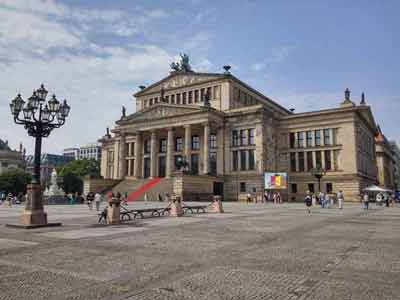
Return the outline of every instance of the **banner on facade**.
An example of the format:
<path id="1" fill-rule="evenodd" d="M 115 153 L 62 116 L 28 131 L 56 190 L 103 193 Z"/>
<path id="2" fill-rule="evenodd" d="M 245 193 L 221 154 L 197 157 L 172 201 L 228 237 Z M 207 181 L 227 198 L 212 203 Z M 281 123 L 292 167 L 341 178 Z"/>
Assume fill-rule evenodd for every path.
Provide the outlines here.
<path id="1" fill-rule="evenodd" d="M 264 174 L 264 188 L 267 189 L 287 189 L 287 173 L 271 173 L 267 172 L 265 173 Z"/>

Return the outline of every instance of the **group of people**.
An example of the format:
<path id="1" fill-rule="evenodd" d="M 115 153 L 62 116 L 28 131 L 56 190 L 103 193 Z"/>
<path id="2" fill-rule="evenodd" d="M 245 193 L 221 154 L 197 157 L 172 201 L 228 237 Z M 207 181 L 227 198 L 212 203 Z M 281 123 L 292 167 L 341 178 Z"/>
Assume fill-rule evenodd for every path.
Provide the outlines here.
<path id="1" fill-rule="evenodd" d="M 12 207 L 13 204 L 20 204 L 25 201 L 26 195 L 24 195 L 21 193 L 17 195 L 15 195 L 10 192 L 4 198 L 0 198 L 0 205 L 5 205 L 9 207 Z"/>
<path id="2" fill-rule="evenodd" d="M 318 204 L 323 208 L 329 208 L 334 207 L 335 203 L 335 198 L 329 194 L 321 192 L 317 195 L 313 194 L 309 191 L 307 191 L 304 201 L 307 208 L 307 212 L 311 214 L 311 208 L 312 206 L 316 206 Z M 344 195 L 342 190 L 340 190 L 336 195 L 338 206 L 339 209 L 343 209 Z"/>
<path id="3" fill-rule="evenodd" d="M 375 205 L 380 206 L 384 205 L 387 207 L 392 206 L 396 203 L 394 202 L 400 203 L 400 194 L 396 194 L 392 195 L 392 194 L 386 192 L 384 193 L 381 192 L 377 193 L 375 197 L 366 192 L 364 194 L 360 195 L 360 199 L 363 207 L 363 209 L 368 210 L 369 208 L 369 203 L 373 200 L 375 200 Z"/>

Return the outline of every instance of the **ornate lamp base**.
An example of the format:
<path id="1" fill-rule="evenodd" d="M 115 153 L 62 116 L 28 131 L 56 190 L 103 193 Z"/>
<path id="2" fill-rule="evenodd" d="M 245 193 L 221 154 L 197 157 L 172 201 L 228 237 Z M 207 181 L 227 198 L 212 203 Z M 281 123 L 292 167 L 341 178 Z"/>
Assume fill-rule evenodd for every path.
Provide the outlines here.
<path id="1" fill-rule="evenodd" d="M 43 209 L 33 210 L 27 210 L 25 209 L 22 214 L 20 218 L 20 223 L 23 225 L 42 225 L 42 226 L 47 224 L 47 215 L 44 211 Z"/>

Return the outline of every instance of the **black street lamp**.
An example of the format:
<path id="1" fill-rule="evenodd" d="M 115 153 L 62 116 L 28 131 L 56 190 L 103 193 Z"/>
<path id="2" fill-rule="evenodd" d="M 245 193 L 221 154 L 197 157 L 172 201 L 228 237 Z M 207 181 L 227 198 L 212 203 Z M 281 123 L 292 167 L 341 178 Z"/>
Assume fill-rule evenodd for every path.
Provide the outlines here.
<path id="1" fill-rule="evenodd" d="M 320 185 L 322 177 L 326 174 L 326 170 L 319 165 L 316 166 L 318 167 L 311 169 L 311 175 L 315 177 L 317 179 L 318 183 L 318 191 L 320 194 L 321 190 L 321 186 Z"/>
<path id="2" fill-rule="evenodd" d="M 57 99 L 55 95 L 46 103 L 46 99 L 48 92 L 42 84 L 40 88 L 33 93 L 26 103 L 23 99 L 20 94 L 10 103 L 10 107 L 15 123 L 23 125 L 29 136 L 35 137 L 34 172 L 32 182 L 28 186 L 28 195 L 24 212 L 21 218 L 21 223 L 25 226 L 40 226 L 47 225 L 47 216 L 44 211 L 42 193 L 40 181 L 41 148 L 42 144 L 42 138 L 48 137 L 53 129 L 61 127 L 65 122 L 66 117 L 69 115 L 70 107 L 65 100 L 61 104 Z M 22 110 L 22 118 L 20 116 Z"/>

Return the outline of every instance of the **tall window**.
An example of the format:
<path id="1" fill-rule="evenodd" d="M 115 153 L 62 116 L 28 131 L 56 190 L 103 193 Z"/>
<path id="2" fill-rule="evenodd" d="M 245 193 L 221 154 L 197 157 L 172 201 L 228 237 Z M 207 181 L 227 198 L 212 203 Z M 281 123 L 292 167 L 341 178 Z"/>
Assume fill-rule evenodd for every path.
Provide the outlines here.
<path id="1" fill-rule="evenodd" d="M 187 93 L 185 92 L 183 92 L 182 95 L 182 104 L 186 104 Z"/>
<path id="2" fill-rule="evenodd" d="M 295 148 L 295 139 L 296 141 L 295 137 L 295 133 L 291 132 L 293 133 L 290 133 L 290 148 L 293 148 L 291 149 Z"/>
<path id="3" fill-rule="evenodd" d="M 312 131 L 307 131 L 306 134 L 307 147 L 312 147 Z"/>
<path id="4" fill-rule="evenodd" d="M 239 146 L 239 139 L 238 130 L 233 130 L 232 133 L 232 145 L 235 146 Z"/>
<path id="5" fill-rule="evenodd" d="M 199 91 L 197 90 L 195 90 L 194 95 L 194 102 L 197 103 L 199 102 Z"/>
<path id="6" fill-rule="evenodd" d="M 316 167 L 322 167 L 321 151 L 317 151 L 315 152 L 316 158 Z"/>
<path id="7" fill-rule="evenodd" d="M 244 150 L 241 150 L 240 153 L 240 168 L 242 171 L 246 170 L 246 152 L 248 151 Z"/>
<path id="8" fill-rule="evenodd" d="M 253 150 L 248 150 L 249 160 L 249 170 L 254 170 L 255 168 L 255 151 Z"/>
<path id="9" fill-rule="evenodd" d="M 203 102 L 204 100 L 205 89 L 203 87 L 200 91 L 200 101 Z"/>
<path id="10" fill-rule="evenodd" d="M 171 95 L 171 104 L 175 104 L 175 95 Z"/>
<path id="11" fill-rule="evenodd" d="M 247 140 L 248 142 L 247 135 L 247 130 L 240 130 L 240 144 L 241 146 L 246 145 L 247 145 Z"/>
<path id="12" fill-rule="evenodd" d="M 211 134 L 210 137 L 210 148 L 213 149 L 217 148 L 217 139 L 215 134 Z"/>
<path id="13" fill-rule="evenodd" d="M 326 192 L 328 193 L 332 193 L 333 189 L 333 187 L 332 183 L 326 183 Z"/>
<path id="14" fill-rule="evenodd" d="M 324 129 L 323 131 L 324 139 L 324 143 L 325 145 L 329 145 L 331 144 L 330 139 L 330 130 L 328 129 Z"/>
<path id="15" fill-rule="evenodd" d="M 297 184 L 291 184 L 291 192 L 293 193 L 297 193 Z"/>
<path id="16" fill-rule="evenodd" d="M 314 183 L 313 185 L 313 183 L 309 183 L 308 186 L 308 191 L 310 191 L 310 193 L 315 193 Z"/>
<path id="17" fill-rule="evenodd" d="M 331 152 L 330 150 L 326 150 L 324 154 L 325 154 L 325 168 L 326 170 L 330 170 L 332 169 Z"/>
<path id="18" fill-rule="evenodd" d="M 292 172 L 296 172 L 296 155 L 293 151 L 291 154 L 290 152 L 290 168 Z"/>
<path id="19" fill-rule="evenodd" d="M 249 129 L 248 128 L 248 133 L 249 145 L 255 145 L 255 129 L 253 128 Z"/>
<path id="20" fill-rule="evenodd" d="M 176 140 L 175 147 L 175 151 L 179 152 L 183 150 L 183 141 L 182 137 L 177 137 Z"/>
<path id="21" fill-rule="evenodd" d="M 194 92 L 190 91 L 188 93 L 188 104 L 192 104 L 193 102 L 193 93 Z"/>
<path id="22" fill-rule="evenodd" d="M 160 139 L 159 142 L 159 152 L 162 153 L 166 153 L 167 145 L 167 140 L 165 139 Z"/>
<path id="23" fill-rule="evenodd" d="M 313 153 L 311 152 L 307 152 L 307 161 L 308 171 L 310 171 L 313 167 L 314 169 L 313 160 Z"/>
<path id="24" fill-rule="evenodd" d="M 246 192 L 246 182 L 240 182 L 240 192 L 242 193 Z"/>
<path id="25" fill-rule="evenodd" d="M 180 94 L 176 94 L 176 104 L 181 104 L 181 95 Z"/>
<path id="26" fill-rule="evenodd" d="M 298 157 L 299 161 L 299 170 L 300 172 L 304 172 L 305 168 L 304 167 L 304 161 L 305 163 L 304 156 L 304 152 L 300 152 L 298 153 L 299 159 Z"/>
<path id="27" fill-rule="evenodd" d="M 192 145 L 192 150 L 199 150 L 200 148 L 200 141 L 199 136 L 192 136 L 191 147 Z"/>
<path id="28" fill-rule="evenodd" d="M 298 135 L 298 147 L 304 147 L 304 132 L 299 132 L 297 133 Z"/>
<path id="29" fill-rule="evenodd" d="M 321 144 L 321 131 L 319 130 L 315 130 L 315 146 L 320 146 Z"/>
<path id="30" fill-rule="evenodd" d="M 232 154 L 232 169 L 233 171 L 237 171 L 238 169 L 238 151 L 233 151 Z"/>
<path id="31" fill-rule="evenodd" d="M 150 140 L 145 140 L 144 143 L 144 152 L 145 154 L 149 154 L 151 149 Z"/>

